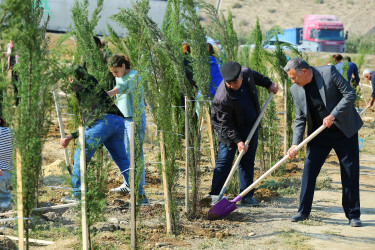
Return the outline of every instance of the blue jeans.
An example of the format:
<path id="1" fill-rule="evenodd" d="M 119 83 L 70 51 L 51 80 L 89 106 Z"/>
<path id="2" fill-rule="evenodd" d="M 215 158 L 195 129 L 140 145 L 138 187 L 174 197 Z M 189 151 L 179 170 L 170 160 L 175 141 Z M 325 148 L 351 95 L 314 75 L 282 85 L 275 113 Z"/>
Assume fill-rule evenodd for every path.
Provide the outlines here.
<path id="1" fill-rule="evenodd" d="M 0 210 L 5 210 L 10 208 L 11 204 L 11 194 L 9 191 L 9 189 L 11 185 L 12 174 L 7 171 L 2 171 L 3 175 L 1 176 L 0 177 Z"/>
<path id="2" fill-rule="evenodd" d="M 210 195 L 219 195 L 220 192 L 229 174 L 232 167 L 235 154 L 237 150 L 237 145 L 235 145 L 230 149 L 220 142 L 219 147 L 218 157 L 216 163 L 213 176 L 211 190 Z M 258 130 L 256 130 L 249 144 L 248 150 L 243 156 L 239 164 L 239 171 L 240 189 L 240 193 L 253 183 L 254 171 L 254 166 L 256 151 L 258 143 Z M 250 196 L 253 197 L 254 189 L 244 196 L 246 197 Z"/>
<path id="3" fill-rule="evenodd" d="M 124 144 L 124 122 L 122 117 L 111 114 L 107 114 L 101 119 L 96 121 L 92 126 L 85 129 L 85 140 L 86 146 L 85 150 L 86 160 L 88 163 L 96 150 L 103 144 L 105 146 L 122 173 L 125 180 L 128 180 L 128 171 L 130 164 L 129 160 L 127 156 Z M 80 196 L 80 146 L 78 146 L 74 155 L 74 165 L 72 178 L 73 190 L 73 195 Z"/>
<path id="4" fill-rule="evenodd" d="M 125 147 L 127 154 L 128 159 L 130 159 L 130 147 L 131 129 L 130 125 L 133 121 L 133 117 L 126 117 L 124 120 L 125 126 L 124 139 Z M 142 174 L 139 186 L 139 191 L 140 195 L 145 193 L 144 189 L 145 181 L 145 174 L 144 159 L 143 146 L 141 146 L 141 150 L 140 155 L 141 153 L 141 159 L 142 163 L 141 164 Z M 141 117 L 140 125 L 141 125 L 140 133 L 139 137 L 141 144 L 143 144 L 146 127 L 146 116 L 144 112 Z M 128 183 L 125 179 L 124 180 L 125 183 Z"/>

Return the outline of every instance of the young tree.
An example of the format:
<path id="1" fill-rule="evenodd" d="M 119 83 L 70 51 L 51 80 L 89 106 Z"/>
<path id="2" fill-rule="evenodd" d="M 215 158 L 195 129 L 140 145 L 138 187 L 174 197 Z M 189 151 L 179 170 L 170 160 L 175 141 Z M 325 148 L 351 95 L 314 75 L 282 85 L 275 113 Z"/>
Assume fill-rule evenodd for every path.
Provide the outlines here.
<path id="1" fill-rule="evenodd" d="M 2 5 L 3 15 L 3 23 L 8 25 L 3 29 L 3 33 L 14 42 L 17 49 L 18 61 L 15 67 L 20 80 L 16 83 L 18 88 L 19 102 L 18 106 L 14 106 L 13 102 L 8 99 L 4 108 L 4 114 L 14 130 L 17 150 L 21 159 L 21 163 L 22 169 L 23 201 L 23 207 L 24 217 L 29 217 L 37 202 L 37 192 L 42 163 L 42 148 L 48 131 L 52 97 L 50 92 L 53 82 L 57 80 L 51 75 L 48 51 L 49 40 L 46 36 L 46 28 L 49 17 L 43 19 L 43 9 L 40 0 L 5 0 Z M 27 242 L 26 246 L 29 250 L 29 235 L 30 221 L 26 219 L 25 224 Z"/>

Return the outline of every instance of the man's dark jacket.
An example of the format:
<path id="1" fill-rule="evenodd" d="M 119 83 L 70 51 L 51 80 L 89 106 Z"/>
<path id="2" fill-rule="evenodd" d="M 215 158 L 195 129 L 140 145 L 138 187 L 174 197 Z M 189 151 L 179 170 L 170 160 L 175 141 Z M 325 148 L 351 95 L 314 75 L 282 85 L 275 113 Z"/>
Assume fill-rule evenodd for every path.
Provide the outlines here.
<path id="1" fill-rule="evenodd" d="M 240 105 L 232 90 L 226 86 L 225 82 L 223 80 L 218 88 L 213 101 L 211 116 L 211 121 L 215 131 L 221 143 L 230 148 L 234 145 L 241 141 L 245 141 L 241 137 L 241 132 L 245 130 L 244 119 Z M 264 87 L 268 89 L 272 83 L 269 78 L 266 77 L 257 72 L 252 70 L 247 67 L 242 67 L 241 72 L 243 75 L 243 80 L 242 84 L 248 89 L 251 95 L 258 114 L 260 113 L 260 107 L 257 92 L 256 85 Z"/>

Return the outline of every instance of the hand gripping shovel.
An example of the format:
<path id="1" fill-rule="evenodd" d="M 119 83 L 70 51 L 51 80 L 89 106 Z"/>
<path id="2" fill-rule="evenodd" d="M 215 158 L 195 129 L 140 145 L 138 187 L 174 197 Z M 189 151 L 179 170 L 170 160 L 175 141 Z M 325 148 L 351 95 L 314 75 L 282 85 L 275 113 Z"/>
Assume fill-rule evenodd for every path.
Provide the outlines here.
<path id="1" fill-rule="evenodd" d="M 227 186 L 228 185 L 242 158 L 245 153 L 245 149 L 242 149 L 239 153 L 235 162 L 223 186 L 217 199 L 217 202 L 221 200 L 226 190 Z M 271 92 L 268 97 L 253 126 L 245 142 L 245 146 L 247 146 L 250 142 L 259 124 L 261 119 L 264 114 L 266 109 L 272 98 L 274 94 L 275 93 Z"/>
<path id="2" fill-rule="evenodd" d="M 231 201 L 229 201 L 225 198 L 220 201 L 211 208 L 208 213 L 208 219 L 211 220 L 222 218 L 226 217 L 228 215 L 237 208 L 236 206 L 236 202 L 240 201 L 243 197 L 262 181 L 266 177 L 269 175 L 285 162 L 288 160 L 288 155 L 285 155 L 284 157 L 265 173 L 254 182 L 241 193 Z M 322 125 L 295 148 L 295 150 L 299 150 L 322 131 L 326 128 Z"/>

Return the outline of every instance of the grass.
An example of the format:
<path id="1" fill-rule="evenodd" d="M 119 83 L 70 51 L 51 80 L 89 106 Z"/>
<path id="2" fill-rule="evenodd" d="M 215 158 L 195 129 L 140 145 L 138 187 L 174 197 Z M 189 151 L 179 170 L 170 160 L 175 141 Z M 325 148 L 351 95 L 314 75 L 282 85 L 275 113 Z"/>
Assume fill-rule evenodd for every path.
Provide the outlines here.
<path id="1" fill-rule="evenodd" d="M 42 239 L 47 240 L 54 240 L 60 238 L 73 238 L 77 237 L 78 233 L 76 229 L 75 230 L 73 226 L 67 227 L 64 226 L 60 223 L 48 222 L 43 224 L 41 223 L 35 224 L 37 223 L 31 223 L 29 228 L 33 229 L 30 232 L 30 238 Z M 33 221 L 38 220 L 39 216 L 33 216 L 34 220 Z"/>
<path id="2" fill-rule="evenodd" d="M 323 219 L 324 218 L 328 218 L 330 215 L 328 213 L 320 212 L 316 212 L 312 214 L 311 214 L 308 220 L 302 221 L 298 223 L 304 225 L 309 226 L 322 226 L 324 224 Z"/>
<path id="3" fill-rule="evenodd" d="M 332 189 L 332 178 L 328 177 L 324 179 L 319 179 L 317 180 L 315 190 L 330 189 Z"/>
<path id="4" fill-rule="evenodd" d="M 258 187 L 261 188 L 266 188 L 272 191 L 274 191 L 283 196 L 292 196 L 296 194 L 297 193 L 299 189 L 301 184 L 301 180 L 298 178 L 282 178 L 278 180 L 273 179 L 265 181 L 266 182 Z"/>
<path id="5" fill-rule="evenodd" d="M 283 243 L 287 245 L 292 249 L 313 249 L 304 242 L 310 238 L 304 235 L 300 232 L 294 229 L 287 229 L 289 230 L 282 231 L 280 236 L 281 236 Z"/>
<path id="6" fill-rule="evenodd" d="M 239 3 L 234 3 L 232 6 L 232 8 L 242 8 L 242 5 Z"/>
<path id="7" fill-rule="evenodd" d="M 339 234 L 341 233 L 334 231 L 326 230 L 322 232 L 325 234 L 336 236 L 342 237 L 345 235 Z"/>

